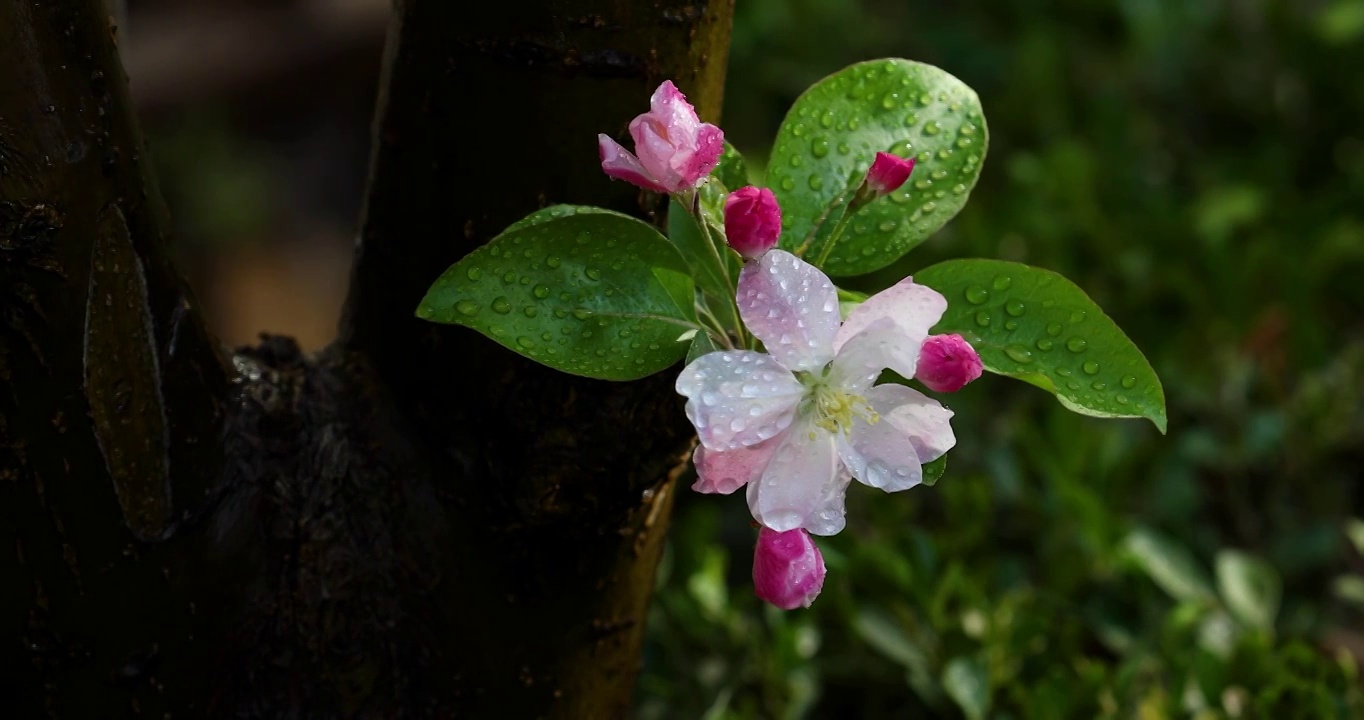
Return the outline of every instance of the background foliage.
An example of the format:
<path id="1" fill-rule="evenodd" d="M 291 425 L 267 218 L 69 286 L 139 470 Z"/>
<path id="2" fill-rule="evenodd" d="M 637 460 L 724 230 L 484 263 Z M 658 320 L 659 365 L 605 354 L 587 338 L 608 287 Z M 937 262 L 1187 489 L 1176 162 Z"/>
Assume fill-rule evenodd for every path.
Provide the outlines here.
<path id="1" fill-rule="evenodd" d="M 932 262 L 955 257 L 999 257 L 1057 270 L 1085 289 L 1145 351 L 1166 385 L 1171 433 L 1163 438 L 1148 423 L 1075 417 L 1039 390 L 990 376 L 949 398 L 960 442 L 941 483 L 887 498 L 860 486 L 850 494 L 849 530 L 823 544 L 831 575 L 813 609 L 783 614 L 759 606 L 748 578 L 754 534 L 742 499 L 683 494 L 661 578 L 637 709 L 642 718 L 944 717 L 995 718 L 1132 717 L 1355 717 L 1364 711 L 1356 665 L 1364 649 L 1363 513 L 1359 486 L 1364 460 L 1364 170 L 1364 88 L 1346 68 L 1364 65 L 1364 2 L 1264 0 L 1032 0 L 905 3 L 894 0 L 745 0 L 738 5 L 724 126 L 731 141 L 760 168 L 785 110 L 804 87 L 851 62 L 884 55 L 917 59 L 948 69 L 979 92 L 993 138 L 980 182 L 962 215 L 895 267 L 854 283 L 869 292 Z"/>
<path id="2" fill-rule="evenodd" d="M 1088 292 L 1148 355 L 1164 383 L 1169 405 L 1169 436 L 1143 421 L 1104 421 L 1072 415 L 1039 389 L 991 376 L 950 397 L 961 442 L 939 484 L 888 497 L 860 486 L 851 492 L 849 530 L 822 545 L 831 570 L 823 596 L 811 610 L 781 613 L 758 606 L 748 578 L 754 532 L 742 500 L 682 493 L 654 608 L 636 712 L 640 718 L 986 717 L 990 718 L 1197 717 L 1318 718 L 1364 716 L 1355 658 L 1364 657 L 1364 500 L 1358 487 L 1364 466 L 1364 89 L 1364 0 L 963 0 L 933 3 L 896 0 L 739 0 L 724 121 L 728 137 L 760 169 L 783 116 L 800 92 L 828 73 L 867 58 L 901 56 L 941 66 L 978 91 L 989 122 L 992 147 L 965 211 L 897 266 L 856 283 L 868 291 L 942 259 L 978 256 L 1025 262 L 1062 273 Z M 317 3 L 131 0 L 132 16 L 119 41 L 196 288 L 228 343 L 248 342 L 257 329 L 288 332 L 315 349 L 329 341 L 345 286 L 363 180 L 388 0 Z M 196 64 L 160 61 L 161 40 L 224 36 L 221 14 L 196 23 L 189 7 L 221 6 L 249 28 L 208 76 L 191 75 Z M 278 44 L 319 50 L 270 65 L 239 62 L 258 53 L 259 24 L 289 33 L 345 27 Z"/>

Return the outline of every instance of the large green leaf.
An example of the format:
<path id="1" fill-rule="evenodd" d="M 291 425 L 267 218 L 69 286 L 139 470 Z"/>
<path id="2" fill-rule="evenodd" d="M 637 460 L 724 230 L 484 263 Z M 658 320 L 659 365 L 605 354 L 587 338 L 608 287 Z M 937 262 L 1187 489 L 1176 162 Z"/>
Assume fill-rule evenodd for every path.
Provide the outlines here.
<path id="1" fill-rule="evenodd" d="M 551 367 L 574 374 L 609 380 L 635 380 L 666 368 L 686 355 L 690 339 L 678 340 L 694 323 L 694 285 L 678 252 L 653 227 L 629 217 L 591 208 L 561 208 L 541 210 L 451 266 L 432 286 L 416 311 L 421 318 L 473 328 L 512 350 Z"/>
<path id="2" fill-rule="evenodd" d="M 1166 408 L 1161 383 L 1145 357 L 1108 316 L 1077 286 L 1054 272 L 1006 261 L 972 259 L 943 262 L 915 273 L 915 280 L 944 294 L 950 305 L 934 332 L 960 334 L 974 345 L 988 371 L 1021 379 L 1055 394 L 1061 403 L 1075 412 L 1098 417 L 1143 417 L 1151 420 L 1162 433 L 1166 430 Z"/>
<path id="3" fill-rule="evenodd" d="M 750 184 L 746 162 L 740 153 L 726 141 L 722 155 L 716 167 L 710 175 L 719 180 L 725 187 L 731 190 L 740 188 Z"/>
<path id="4" fill-rule="evenodd" d="M 854 65 L 820 81 L 799 97 L 779 129 L 766 178 L 782 206 L 784 222 L 782 247 L 791 251 L 801 246 L 826 208 L 862 178 L 878 150 L 916 159 L 917 165 L 909 181 L 899 190 L 864 207 L 851 220 L 822 267 L 829 275 L 846 276 L 869 272 L 890 264 L 945 225 L 964 205 L 979 176 L 988 143 L 988 132 L 977 95 L 965 84 L 937 67 L 901 59 L 884 59 Z M 833 212 L 825 223 L 834 223 L 840 211 Z"/>

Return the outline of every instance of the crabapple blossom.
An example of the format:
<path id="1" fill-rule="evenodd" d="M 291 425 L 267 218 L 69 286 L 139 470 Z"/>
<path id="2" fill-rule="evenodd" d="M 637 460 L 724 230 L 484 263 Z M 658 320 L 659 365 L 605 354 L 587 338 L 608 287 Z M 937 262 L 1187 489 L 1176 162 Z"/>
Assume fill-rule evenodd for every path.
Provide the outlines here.
<path id="1" fill-rule="evenodd" d="M 949 410 L 915 390 L 896 384 L 874 385 L 881 372 L 888 368 L 907 378 L 914 376 L 923 342 L 946 308 L 946 300 L 937 292 L 906 279 L 860 304 L 841 324 L 835 287 L 821 271 L 786 251 L 774 249 L 745 265 L 738 281 L 737 303 L 743 322 L 768 351 L 732 350 L 705 354 L 685 367 L 675 386 L 686 399 L 686 414 L 696 428 L 701 447 L 697 451 L 698 491 L 729 493 L 745 485 L 751 513 L 764 526 L 778 532 L 801 529 L 817 535 L 834 535 L 844 527 L 844 495 L 851 478 L 891 493 L 920 484 L 923 464 L 938 458 L 955 444 Z"/>
<path id="2" fill-rule="evenodd" d="M 947 393 L 956 392 L 970 382 L 980 377 L 983 371 L 983 365 L 976 351 L 962 336 L 956 334 L 932 335 L 924 342 L 916 368 L 916 378 L 932 391 Z"/>
<path id="3" fill-rule="evenodd" d="M 726 198 L 724 206 L 724 227 L 728 245 L 745 258 L 755 258 L 776 245 L 781 232 L 781 210 L 771 189 L 748 186 L 734 191 Z"/>
<path id="4" fill-rule="evenodd" d="M 786 610 L 810 606 L 820 593 L 826 573 L 825 565 L 820 551 L 806 530 L 798 529 L 781 532 L 762 527 L 756 544 L 753 565 L 754 593 L 761 599 L 779 608 Z"/>
<path id="5" fill-rule="evenodd" d="M 603 171 L 611 177 L 624 180 L 645 189 L 662 193 L 677 193 L 692 189 L 715 168 L 723 151 L 723 132 L 715 125 L 701 122 L 693 107 L 671 81 L 666 81 L 652 94 L 650 111 L 638 116 L 630 123 L 629 130 L 635 144 L 635 153 L 631 153 L 606 134 L 598 135 L 599 155 Z"/>

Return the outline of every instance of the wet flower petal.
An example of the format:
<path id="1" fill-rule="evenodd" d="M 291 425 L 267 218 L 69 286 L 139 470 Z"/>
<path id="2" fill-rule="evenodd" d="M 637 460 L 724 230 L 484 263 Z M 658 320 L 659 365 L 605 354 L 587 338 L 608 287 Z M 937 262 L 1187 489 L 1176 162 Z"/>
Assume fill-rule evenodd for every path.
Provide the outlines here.
<path id="1" fill-rule="evenodd" d="M 821 368 L 834 358 L 834 339 L 838 332 L 840 319 L 836 291 L 831 281 L 821 271 L 786 251 L 773 249 L 745 265 L 740 275 L 737 300 L 743 322 L 781 364 L 792 371 L 813 371 Z"/>
<path id="2" fill-rule="evenodd" d="M 701 443 L 709 450 L 725 451 L 753 445 L 776 436 L 790 425 L 804 388 L 794 376 L 768 355 L 750 351 L 723 351 L 706 354 L 695 360 L 683 370 L 676 383 L 676 391 L 687 398 L 686 413 L 696 429 Z"/>

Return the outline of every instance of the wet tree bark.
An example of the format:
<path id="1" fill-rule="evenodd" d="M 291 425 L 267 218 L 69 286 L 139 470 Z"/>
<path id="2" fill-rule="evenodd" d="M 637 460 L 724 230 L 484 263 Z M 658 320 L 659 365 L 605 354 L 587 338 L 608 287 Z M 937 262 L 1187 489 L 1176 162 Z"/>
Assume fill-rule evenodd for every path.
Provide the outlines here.
<path id="1" fill-rule="evenodd" d="M 411 315 L 424 289 L 440 271 L 522 214 L 551 202 L 601 203 L 648 217 L 652 201 L 594 171 L 596 131 L 621 134 L 657 82 L 673 77 L 710 119 L 718 112 L 733 1 L 541 0 L 519 3 L 398 2 L 390 30 L 369 190 L 341 339 L 317 357 L 305 357 L 284 337 L 227 356 L 218 349 L 167 256 L 167 219 L 146 166 L 111 28 L 99 0 L 0 1 L 0 318 L 0 702 L 21 716 L 392 717 L 619 717 L 627 712 L 654 573 L 688 433 L 667 377 L 616 385 L 562 376 L 515 357 L 470 331 L 424 324 Z"/>

